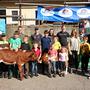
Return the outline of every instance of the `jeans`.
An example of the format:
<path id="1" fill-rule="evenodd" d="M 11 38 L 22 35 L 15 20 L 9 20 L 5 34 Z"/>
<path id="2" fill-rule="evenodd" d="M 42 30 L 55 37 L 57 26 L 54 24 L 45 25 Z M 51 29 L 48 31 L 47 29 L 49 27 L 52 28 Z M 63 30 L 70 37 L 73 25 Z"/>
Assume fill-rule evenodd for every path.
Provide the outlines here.
<path id="1" fill-rule="evenodd" d="M 53 70 L 54 74 L 56 74 L 56 61 L 50 61 L 48 67 L 48 71 L 50 75 Z"/>
<path id="2" fill-rule="evenodd" d="M 32 74 L 37 74 L 37 61 L 32 61 L 31 65 L 32 67 Z"/>

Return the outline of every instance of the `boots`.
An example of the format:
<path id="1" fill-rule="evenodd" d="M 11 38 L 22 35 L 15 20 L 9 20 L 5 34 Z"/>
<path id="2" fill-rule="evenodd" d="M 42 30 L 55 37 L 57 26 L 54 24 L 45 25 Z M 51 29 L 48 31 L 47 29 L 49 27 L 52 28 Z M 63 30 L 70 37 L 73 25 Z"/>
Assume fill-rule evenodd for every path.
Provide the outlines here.
<path id="1" fill-rule="evenodd" d="M 8 79 L 11 79 L 12 77 L 12 71 L 10 69 L 8 72 Z"/>
<path id="2" fill-rule="evenodd" d="M 54 72 L 53 76 L 55 79 L 56 75 L 56 72 Z"/>
<path id="3" fill-rule="evenodd" d="M 8 78 L 8 72 L 4 72 L 4 78 Z"/>

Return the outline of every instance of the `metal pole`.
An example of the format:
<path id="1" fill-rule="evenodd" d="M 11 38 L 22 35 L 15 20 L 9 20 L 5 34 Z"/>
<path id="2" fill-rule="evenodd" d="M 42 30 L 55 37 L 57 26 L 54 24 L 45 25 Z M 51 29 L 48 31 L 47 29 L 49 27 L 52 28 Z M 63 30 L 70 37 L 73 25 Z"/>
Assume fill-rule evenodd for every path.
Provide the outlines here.
<path id="1" fill-rule="evenodd" d="M 90 4 L 90 2 L 64 2 L 64 4 L 67 4 L 71 5 L 71 4 L 75 5 L 75 4 L 79 5 L 83 5 Z"/>
<path id="2" fill-rule="evenodd" d="M 65 6 L 61 4 L 50 4 L 38 3 L 15 3 L 15 5 L 20 5 L 20 4 L 24 6 L 40 6 L 38 5 L 43 6 Z"/>
<path id="3" fill-rule="evenodd" d="M 22 6 L 23 5 L 19 4 L 19 22 L 21 27 L 22 25 L 22 9 L 21 11 Z M 22 1 L 23 0 L 19 0 L 20 4 Z"/>
<path id="4" fill-rule="evenodd" d="M 22 16 L 21 9 L 21 5 L 19 5 L 19 18 L 20 26 L 22 26 Z"/>

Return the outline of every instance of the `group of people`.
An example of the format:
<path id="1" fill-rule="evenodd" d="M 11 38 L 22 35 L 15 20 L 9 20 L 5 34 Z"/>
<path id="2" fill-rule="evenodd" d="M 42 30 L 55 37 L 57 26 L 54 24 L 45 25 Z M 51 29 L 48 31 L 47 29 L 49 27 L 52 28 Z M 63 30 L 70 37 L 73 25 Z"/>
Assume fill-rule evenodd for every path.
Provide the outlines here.
<path id="1" fill-rule="evenodd" d="M 28 36 L 22 33 L 22 27 L 18 27 L 20 28 L 16 31 L 15 31 L 13 36 L 7 40 L 6 35 L 1 35 L 0 38 L 0 50 L 4 49 L 8 49 L 12 50 L 16 52 L 18 52 L 18 50 L 21 50 L 22 52 L 33 51 L 36 55 L 38 57 L 37 60 L 30 60 L 30 62 L 27 62 L 23 67 L 23 72 L 25 76 L 27 79 L 30 74 L 30 77 L 36 76 L 37 77 L 40 70 L 42 71 L 42 74 L 46 74 L 47 75 L 51 78 L 52 77 L 56 77 L 57 73 L 60 77 L 67 75 L 67 74 L 69 70 L 71 74 L 74 70 L 77 74 L 79 66 L 79 62 L 81 61 L 81 70 L 82 74 L 88 73 L 88 66 L 90 54 L 90 44 L 88 43 L 88 39 L 87 35 L 85 35 L 85 33 L 82 33 L 79 34 L 78 30 L 74 29 L 70 32 L 72 33 L 70 35 L 66 30 L 65 24 L 61 26 L 61 31 L 56 34 L 55 34 L 53 29 L 47 30 L 44 31 L 44 35 L 40 34 L 39 29 L 40 28 L 35 28 L 35 33 L 30 36 Z M 3 64 L 5 63 L 0 63 L 0 75 L 1 77 L 6 76 L 8 75 L 9 79 L 10 77 L 7 72 L 11 70 L 7 70 L 8 65 Z M 18 69 L 16 68 L 14 67 L 14 69 Z M 83 32 L 83 30 L 81 31 Z M 8 69 L 10 69 L 9 67 Z"/>

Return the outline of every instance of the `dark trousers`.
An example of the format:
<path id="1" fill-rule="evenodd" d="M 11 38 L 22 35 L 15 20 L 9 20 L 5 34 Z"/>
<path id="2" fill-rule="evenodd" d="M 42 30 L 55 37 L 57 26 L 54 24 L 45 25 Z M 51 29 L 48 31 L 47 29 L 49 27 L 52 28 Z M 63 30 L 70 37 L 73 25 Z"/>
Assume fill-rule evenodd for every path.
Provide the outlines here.
<path id="1" fill-rule="evenodd" d="M 83 56 L 82 54 L 81 61 L 81 67 L 82 71 L 83 71 L 87 72 L 88 68 L 89 58 L 89 56 L 85 54 Z"/>
<path id="2" fill-rule="evenodd" d="M 4 74 L 5 73 L 9 74 L 8 73 L 8 65 L 4 64 L 5 63 L 0 63 L 0 75 Z"/>
<path id="3" fill-rule="evenodd" d="M 61 72 L 66 70 L 66 67 L 65 62 L 59 61 L 59 65 L 60 71 Z"/>
<path id="4" fill-rule="evenodd" d="M 69 67 L 73 68 L 78 69 L 79 63 L 79 58 L 78 60 L 79 57 L 77 53 L 77 51 L 72 51 L 72 55 L 68 56 L 70 57 L 69 62 Z"/>
<path id="5" fill-rule="evenodd" d="M 8 76 L 8 77 L 13 75 L 13 65 L 7 65 L 3 63 L 0 63 L 0 76 L 4 75 L 2 76 Z"/>
<path id="6" fill-rule="evenodd" d="M 48 72 L 48 64 L 47 64 L 43 62 L 42 63 L 42 74 L 47 74 Z"/>
<path id="7" fill-rule="evenodd" d="M 44 62 L 42 62 L 42 74 L 48 74 L 48 64 L 47 64 Z M 44 53 L 47 53 L 48 55 L 48 50 L 50 49 L 42 49 L 42 57 Z"/>

